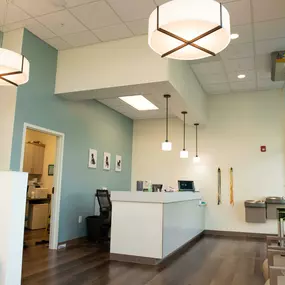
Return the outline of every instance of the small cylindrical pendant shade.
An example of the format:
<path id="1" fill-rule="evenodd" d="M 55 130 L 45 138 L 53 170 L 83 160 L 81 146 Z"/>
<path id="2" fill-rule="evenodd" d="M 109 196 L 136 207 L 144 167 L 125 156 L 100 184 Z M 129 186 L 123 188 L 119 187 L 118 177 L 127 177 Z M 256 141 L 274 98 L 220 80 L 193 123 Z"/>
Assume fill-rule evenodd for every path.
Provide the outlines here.
<path id="1" fill-rule="evenodd" d="M 184 150 L 180 151 L 180 158 L 188 158 L 189 154 L 188 156 L 188 151 L 187 150 Z"/>
<path id="2" fill-rule="evenodd" d="M 162 150 L 165 151 L 171 151 L 172 149 L 172 143 L 170 142 L 166 141 L 162 143 Z"/>

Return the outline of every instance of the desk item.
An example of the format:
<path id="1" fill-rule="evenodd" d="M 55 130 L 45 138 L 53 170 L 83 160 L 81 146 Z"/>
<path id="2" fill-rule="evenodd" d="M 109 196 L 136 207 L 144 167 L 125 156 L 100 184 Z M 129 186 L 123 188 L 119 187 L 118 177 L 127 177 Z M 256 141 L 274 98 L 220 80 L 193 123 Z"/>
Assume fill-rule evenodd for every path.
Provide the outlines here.
<path id="1" fill-rule="evenodd" d="M 188 191 L 195 192 L 195 190 L 194 181 L 185 181 L 179 180 L 178 183 L 178 187 L 179 191 Z"/>
<path id="2" fill-rule="evenodd" d="M 143 181 L 137 181 L 137 191 L 143 191 Z"/>
<path id="3" fill-rule="evenodd" d="M 151 181 L 143 181 L 143 191 L 146 192 L 152 192 L 152 185 Z"/>
<path id="4" fill-rule="evenodd" d="M 221 192 L 221 170 L 222 169 L 218 168 L 218 200 L 217 204 L 220 205 L 221 205 L 222 201 Z"/>
<path id="5" fill-rule="evenodd" d="M 162 192 L 163 184 L 153 184 L 152 187 L 152 192 Z"/>

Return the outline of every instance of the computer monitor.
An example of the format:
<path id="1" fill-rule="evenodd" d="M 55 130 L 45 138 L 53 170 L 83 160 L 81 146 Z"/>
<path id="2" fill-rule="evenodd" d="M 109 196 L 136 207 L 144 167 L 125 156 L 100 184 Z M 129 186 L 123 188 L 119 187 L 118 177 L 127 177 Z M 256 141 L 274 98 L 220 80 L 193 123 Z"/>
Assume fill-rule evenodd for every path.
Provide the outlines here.
<path id="1" fill-rule="evenodd" d="M 178 187 L 179 191 L 190 191 L 195 192 L 195 190 L 194 181 L 185 181 L 179 180 L 178 183 Z"/>

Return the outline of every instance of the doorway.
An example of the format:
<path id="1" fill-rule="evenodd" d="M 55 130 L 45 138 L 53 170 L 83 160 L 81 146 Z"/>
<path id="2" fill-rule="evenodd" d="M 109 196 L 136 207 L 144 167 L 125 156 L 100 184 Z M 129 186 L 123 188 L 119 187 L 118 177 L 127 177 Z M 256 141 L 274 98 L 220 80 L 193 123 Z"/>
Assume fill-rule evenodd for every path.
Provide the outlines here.
<path id="1" fill-rule="evenodd" d="M 23 133 L 21 160 L 20 170 L 29 173 L 27 189 L 25 232 L 25 246 L 31 246 L 45 244 L 51 249 L 56 250 L 58 246 L 59 216 L 60 208 L 62 168 L 64 141 L 64 134 L 37 126 L 25 123 Z"/>

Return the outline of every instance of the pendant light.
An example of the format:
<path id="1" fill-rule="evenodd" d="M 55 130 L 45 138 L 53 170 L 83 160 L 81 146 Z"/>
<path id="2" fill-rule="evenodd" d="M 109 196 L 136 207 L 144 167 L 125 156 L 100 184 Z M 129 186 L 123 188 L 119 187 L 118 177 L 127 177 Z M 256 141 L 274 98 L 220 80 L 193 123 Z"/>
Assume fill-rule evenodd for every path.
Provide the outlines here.
<path id="1" fill-rule="evenodd" d="M 187 113 L 188 112 L 184 111 L 182 112 L 183 116 L 183 149 L 180 153 L 180 158 L 188 158 L 188 151 L 186 149 L 186 144 L 185 139 L 186 141 L 186 136 L 185 131 L 186 133 L 185 117 Z"/>
<path id="2" fill-rule="evenodd" d="M 30 69 L 29 61 L 22 55 L 8 49 L 4 49 L 1 44 L 0 53 L 0 86 L 9 86 L 13 85 L 17 87 L 18 86 L 26 83 L 29 79 L 29 67 Z M 6 5 L 4 13 L 4 17 L 2 31 L 5 24 L 9 2 L 9 0 L 6 0 Z"/>
<path id="3" fill-rule="evenodd" d="M 166 138 L 165 142 L 162 143 L 162 150 L 165 151 L 171 151 L 172 149 L 172 143 L 168 141 L 168 128 L 169 112 L 169 104 L 168 102 L 171 97 L 169 94 L 165 94 L 164 97 L 166 100 Z"/>
<path id="4" fill-rule="evenodd" d="M 200 157 L 198 155 L 198 129 L 199 123 L 195 123 L 194 125 L 196 129 L 196 155 L 193 159 L 194 164 L 195 163 L 199 163 L 200 161 Z"/>
<path id="5" fill-rule="evenodd" d="M 226 48 L 229 44 L 231 39 L 230 16 L 226 8 L 220 3 L 214 0 L 174 0 L 157 7 L 152 13 L 149 18 L 148 39 L 149 46 L 157 53 L 164 57 L 181 60 L 192 60 L 205 58 L 210 56 L 214 56 Z"/>

